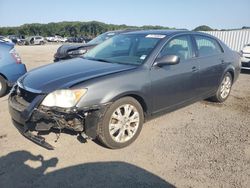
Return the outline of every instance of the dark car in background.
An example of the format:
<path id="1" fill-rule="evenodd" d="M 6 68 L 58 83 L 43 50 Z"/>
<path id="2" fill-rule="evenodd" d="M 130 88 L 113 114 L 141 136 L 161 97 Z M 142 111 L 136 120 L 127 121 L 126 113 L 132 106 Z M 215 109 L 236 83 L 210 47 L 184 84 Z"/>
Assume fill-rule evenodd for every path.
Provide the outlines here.
<path id="1" fill-rule="evenodd" d="M 79 37 L 68 37 L 66 41 L 66 42 L 73 43 L 84 43 L 85 45 L 86 41 L 90 41 L 91 40 L 85 37 L 81 36 Z"/>
<path id="2" fill-rule="evenodd" d="M 55 129 L 62 130 L 68 129 L 80 134 L 84 138 L 98 139 L 106 146 L 113 149 L 125 147 L 132 143 L 138 136 L 145 121 L 163 113 L 169 112 L 200 100 L 207 99 L 218 102 L 224 102 L 229 96 L 232 85 L 237 79 L 241 69 L 240 55 L 230 49 L 222 42 L 213 36 L 199 32 L 162 30 L 149 30 L 147 31 L 135 31 L 117 35 L 100 44 L 80 58 L 75 58 L 61 63 L 55 63 L 30 71 L 18 80 L 9 97 L 9 110 L 14 124 L 23 135 L 34 142 L 49 149 L 53 149 L 53 146 L 46 142 L 44 137 L 31 133 L 36 132 L 51 131 Z"/>
<path id="3" fill-rule="evenodd" d="M 22 64 L 21 59 L 19 55 L 14 48 L 14 45 L 15 44 L 0 40 L 0 97 L 4 96 L 7 92 L 9 87 L 12 87 L 15 82 L 16 82 L 18 78 L 26 73 L 26 68 L 24 64 Z"/>
<path id="4" fill-rule="evenodd" d="M 93 39 L 87 43 L 85 44 L 65 44 L 59 47 L 57 51 L 54 56 L 54 62 L 56 62 L 62 60 L 69 59 L 81 56 L 87 52 L 89 50 L 93 48 L 97 45 L 114 36 L 121 33 L 128 32 L 128 30 L 116 30 L 114 31 L 109 31 L 102 34 Z M 74 39 L 75 38 L 72 38 L 73 41 L 71 42 L 75 42 Z M 70 40 L 72 40 L 71 39 L 67 39 Z"/>
<path id="5" fill-rule="evenodd" d="M 25 45 L 26 43 L 25 37 L 22 35 L 9 35 L 8 38 L 14 43 L 20 45 Z"/>

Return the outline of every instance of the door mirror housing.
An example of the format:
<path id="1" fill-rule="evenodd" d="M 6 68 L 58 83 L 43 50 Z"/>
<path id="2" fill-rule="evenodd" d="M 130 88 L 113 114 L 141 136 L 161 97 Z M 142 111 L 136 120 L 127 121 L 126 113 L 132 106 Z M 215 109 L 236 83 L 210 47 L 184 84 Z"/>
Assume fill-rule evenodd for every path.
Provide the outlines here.
<path id="1" fill-rule="evenodd" d="M 180 62 L 180 58 L 178 56 L 174 55 L 166 55 L 164 56 L 163 56 L 159 58 L 157 58 L 154 64 L 154 66 L 163 67 L 161 66 L 170 65 L 174 65 L 179 63 Z"/>

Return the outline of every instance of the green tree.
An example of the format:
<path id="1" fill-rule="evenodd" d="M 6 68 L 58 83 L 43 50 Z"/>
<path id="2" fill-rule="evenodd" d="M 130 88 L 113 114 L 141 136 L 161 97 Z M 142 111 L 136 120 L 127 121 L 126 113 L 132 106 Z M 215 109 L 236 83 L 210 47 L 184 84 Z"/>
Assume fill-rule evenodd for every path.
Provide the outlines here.
<path id="1" fill-rule="evenodd" d="M 196 31 L 212 31 L 214 30 L 210 27 L 205 25 L 202 25 L 197 27 L 193 30 Z"/>
<path id="2" fill-rule="evenodd" d="M 92 38 L 104 32 L 112 30 L 131 29 L 169 29 L 168 27 L 158 26 L 153 26 L 149 25 L 140 27 L 134 26 L 128 26 L 124 24 L 120 25 L 111 24 L 107 24 L 100 22 L 95 21 L 85 22 L 71 22 L 63 21 L 65 22 L 60 22 L 56 23 L 52 22 L 47 24 L 32 23 L 34 24 L 25 24 L 18 27 L 0 27 L 0 35 L 23 35 L 27 36 L 38 35 L 46 36 L 59 35 L 67 37 L 72 36 L 84 36 Z"/>

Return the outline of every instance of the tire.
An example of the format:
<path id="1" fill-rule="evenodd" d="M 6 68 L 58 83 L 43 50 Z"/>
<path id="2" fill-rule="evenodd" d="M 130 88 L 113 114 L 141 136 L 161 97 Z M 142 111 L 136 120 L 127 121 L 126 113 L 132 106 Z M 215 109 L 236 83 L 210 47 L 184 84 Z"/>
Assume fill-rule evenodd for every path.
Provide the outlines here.
<path id="1" fill-rule="evenodd" d="M 224 76 L 216 93 L 215 96 L 211 97 L 211 100 L 215 102 L 223 103 L 229 96 L 231 91 L 233 79 L 232 81 L 232 76 L 228 71 Z"/>
<path id="2" fill-rule="evenodd" d="M 8 87 L 7 84 L 6 80 L 1 76 L 0 77 L 0 97 L 4 96 L 7 92 Z"/>
<path id="3" fill-rule="evenodd" d="M 116 101 L 109 107 L 104 116 L 102 122 L 98 126 L 98 140 L 102 143 L 107 147 L 113 149 L 117 149 L 125 147 L 129 145 L 134 142 L 139 135 L 141 131 L 144 120 L 143 109 L 138 101 L 131 97 L 125 97 Z M 126 110 L 128 113 L 128 115 L 125 114 Z M 119 113 L 117 113 L 120 112 L 120 116 Z"/>

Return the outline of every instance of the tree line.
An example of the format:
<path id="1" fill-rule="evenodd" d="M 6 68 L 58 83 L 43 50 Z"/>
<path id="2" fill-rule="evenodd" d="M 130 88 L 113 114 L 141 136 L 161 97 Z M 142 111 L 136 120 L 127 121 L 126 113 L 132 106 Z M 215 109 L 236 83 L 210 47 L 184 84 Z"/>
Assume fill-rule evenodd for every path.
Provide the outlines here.
<path id="1" fill-rule="evenodd" d="M 75 37 L 84 36 L 90 38 L 92 38 L 98 35 L 107 31 L 115 30 L 134 29 L 173 29 L 175 28 L 171 28 L 162 26 L 157 26 L 147 25 L 139 27 L 137 26 L 130 26 L 123 24 L 124 25 L 107 24 L 100 22 L 95 21 L 87 22 L 71 22 L 63 21 L 65 22 L 60 22 L 54 23 L 54 22 L 46 24 L 34 23 L 30 24 L 26 24 L 16 27 L 0 27 L 0 35 L 6 36 L 9 35 L 33 36 L 35 35 L 48 36 L 59 35 L 65 37 Z M 205 25 L 202 25 L 195 28 L 194 31 L 210 31 L 217 30 Z M 245 26 L 241 28 L 244 29 L 249 29 L 249 27 L 245 27 Z"/>
<path id="2" fill-rule="evenodd" d="M 171 29 L 168 27 L 147 25 L 139 27 L 137 26 L 118 25 L 112 24 L 107 24 L 100 22 L 95 21 L 87 22 L 68 22 L 63 22 L 54 23 L 42 24 L 39 23 L 25 24 L 18 27 L 0 27 L 0 35 L 6 36 L 9 35 L 33 36 L 36 35 L 45 36 L 61 35 L 59 36 L 67 37 L 71 36 L 72 37 L 83 36 L 87 37 L 92 38 L 98 35 L 107 31 L 113 30 L 136 29 Z"/>

